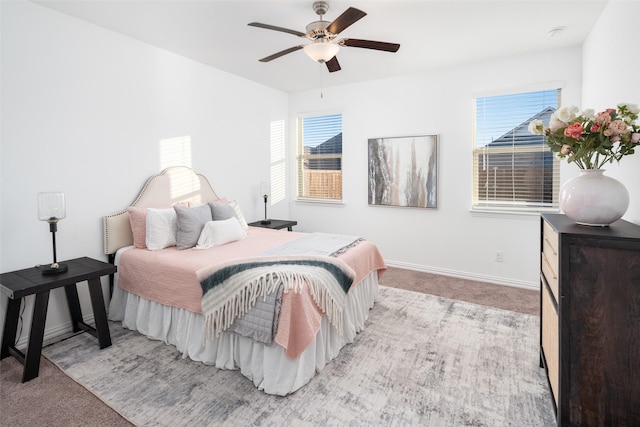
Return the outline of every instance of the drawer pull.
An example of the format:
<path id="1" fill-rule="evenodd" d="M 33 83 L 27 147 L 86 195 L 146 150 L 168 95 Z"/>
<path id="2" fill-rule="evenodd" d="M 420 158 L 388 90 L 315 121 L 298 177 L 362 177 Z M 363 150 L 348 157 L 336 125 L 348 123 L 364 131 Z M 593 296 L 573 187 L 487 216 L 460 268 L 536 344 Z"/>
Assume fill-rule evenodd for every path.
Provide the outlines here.
<path id="1" fill-rule="evenodd" d="M 553 279 L 556 280 L 559 278 L 556 276 L 555 275 L 555 271 L 551 265 L 548 261 L 546 257 L 543 252 L 542 257 L 543 261 L 547 266 L 550 270 L 550 271 L 554 273 Z"/>
<path id="2" fill-rule="evenodd" d="M 550 241 L 545 237 L 544 239 L 551 248 L 553 249 L 555 248 L 554 247 Z M 553 253 L 553 255 L 558 255 L 556 251 L 554 250 Z"/>

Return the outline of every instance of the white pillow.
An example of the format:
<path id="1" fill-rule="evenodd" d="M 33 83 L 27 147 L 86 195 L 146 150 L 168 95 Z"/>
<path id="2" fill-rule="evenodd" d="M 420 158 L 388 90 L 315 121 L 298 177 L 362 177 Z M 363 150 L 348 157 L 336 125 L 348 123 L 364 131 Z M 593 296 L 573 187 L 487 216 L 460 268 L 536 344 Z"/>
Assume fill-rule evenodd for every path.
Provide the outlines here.
<path id="1" fill-rule="evenodd" d="M 213 221 L 207 222 L 204 227 L 197 242 L 196 249 L 205 249 L 223 245 L 227 243 L 243 239 L 245 235 L 237 218 L 233 217 L 225 220 Z"/>
<path id="2" fill-rule="evenodd" d="M 163 209 L 147 208 L 146 227 L 146 245 L 149 250 L 159 250 L 176 245 L 177 227 L 177 217 L 174 208 Z"/>

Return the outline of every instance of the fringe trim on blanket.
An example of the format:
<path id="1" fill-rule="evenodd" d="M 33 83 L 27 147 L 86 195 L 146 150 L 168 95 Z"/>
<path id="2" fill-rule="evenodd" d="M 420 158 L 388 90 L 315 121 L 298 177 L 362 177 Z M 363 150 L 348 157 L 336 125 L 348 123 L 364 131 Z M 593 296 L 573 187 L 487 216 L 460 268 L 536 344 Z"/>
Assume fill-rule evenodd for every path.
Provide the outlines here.
<path id="1" fill-rule="evenodd" d="M 275 292 L 282 283 L 284 293 L 291 291 L 300 293 L 305 285 L 309 287 L 311 296 L 320 309 L 326 314 L 330 322 L 338 331 L 342 331 L 343 309 L 346 299 L 346 295 L 340 284 L 331 273 L 320 267 L 298 266 L 292 266 L 276 271 L 272 267 L 256 267 L 232 277 L 209 291 L 203 296 L 202 303 L 203 314 L 205 314 L 205 337 L 212 339 L 231 326 L 235 319 L 244 315 L 256 302 L 258 297 L 265 297 L 268 293 Z M 230 296 L 224 292 L 229 289 L 234 289 Z M 251 279 L 246 278 L 251 275 Z"/>
<path id="2" fill-rule="evenodd" d="M 358 238 L 351 243 L 337 250 L 328 256 L 335 257 L 337 257 L 342 254 L 346 252 L 348 250 L 354 247 L 361 242 L 365 240 L 364 238 Z"/>

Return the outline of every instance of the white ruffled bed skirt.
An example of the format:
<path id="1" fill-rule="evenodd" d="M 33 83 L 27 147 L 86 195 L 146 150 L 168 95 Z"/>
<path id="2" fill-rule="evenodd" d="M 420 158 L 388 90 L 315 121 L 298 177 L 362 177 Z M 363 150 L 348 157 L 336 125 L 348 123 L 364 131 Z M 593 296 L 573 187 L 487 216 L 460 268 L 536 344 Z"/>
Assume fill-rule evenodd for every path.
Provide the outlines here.
<path id="1" fill-rule="evenodd" d="M 174 345 L 183 356 L 222 369 L 239 369 L 243 375 L 253 381 L 254 385 L 266 393 L 283 396 L 292 393 L 306 384 L 329 362 L 336 357 L 343 346 L 353 341 L 357 333 L 363 330 L 370 311 L 378 297 L 378 276 L 375 270 L 349 292 L 344 311 L 343 332 L 339 333 L 329 322 L 326 316 L 322 317 L 321 327 L 314 342 L 296 359 L 289 359 L 284 353 L 284 348 L 275 343 L 267 345 L 233 333 L 224 332 L 214 340 L 203 341 L 204 316 L 185 310 L 156 303 L 127 292 L 115 286 L 109 309 L 109 320 L 122 321 L 125 328 L 137 331 L 151 339 L 160 340 L 168 344 Z"/>

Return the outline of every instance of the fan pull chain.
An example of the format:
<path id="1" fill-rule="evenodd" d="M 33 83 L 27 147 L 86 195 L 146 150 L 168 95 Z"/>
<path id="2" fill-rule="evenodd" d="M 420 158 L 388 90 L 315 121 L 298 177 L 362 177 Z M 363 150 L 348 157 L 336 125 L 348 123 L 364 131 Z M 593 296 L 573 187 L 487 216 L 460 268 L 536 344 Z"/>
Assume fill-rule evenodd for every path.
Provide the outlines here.
<path id="1" fill-rule="evenodd" d="M 322 69 L 323 65 L 322 63 L 318 63 L 319 67 L 320 79 L 320 98 L 322 99 L 324 98 L 323 93 L 323 76 Z"/>

